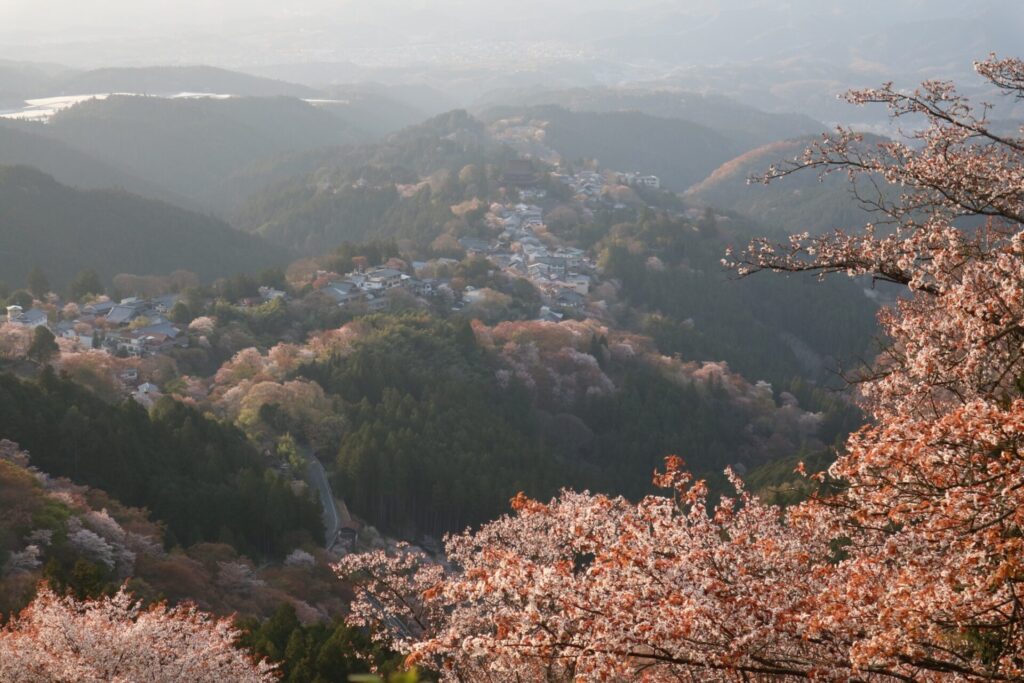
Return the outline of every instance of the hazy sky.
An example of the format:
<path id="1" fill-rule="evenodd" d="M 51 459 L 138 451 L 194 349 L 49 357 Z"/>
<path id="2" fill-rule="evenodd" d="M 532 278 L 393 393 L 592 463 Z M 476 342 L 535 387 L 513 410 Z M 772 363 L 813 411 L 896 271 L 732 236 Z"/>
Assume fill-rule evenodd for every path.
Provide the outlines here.
<path id="1" fill-rule="evenodd" d="M 813 42 L 844 48 L 905 23 L 923 27 L 908 29 L 919 50 L 922 34 L 928 49 L 928 23 L 950 18 L 966 22 L 956 40 L 1000 42 L 978 34 L 981 29 L 1005 32 L 1014 48 L 1024 24 L 1024 0 L 673 0 L 0 0 L 0 58 L 60 62 L 74 66 L 207 62 L 226 66 L 283 62 L 402 59 L 413 45 L 430 45 L 460 55 L 460 46 L 481 44 L 562 45 L 581 54 L 609 49 L 613 59 L 648 59 L 648 42 L 660 41 L 659 54 L 672 59 L 714 61 L 771 57 Z M 952 35 L 949 26 L 934 35 L 937 56 Z M 521 56 L 516 48 L 502 47 L 512 63 Z"/>
<path id="2" fill-rule="evenodd" d="M 59 33 L 81 27 L 203 26 L 209 28 L 272 19 L 349 20 L 355 22 L 384 20 L 433 15 L 438 19 L 468 17 L 481 23 L 518 24 L 524 19 L 556 22 L 561 19 L 616 10 L 625 13 L 649 11 L 649 7 L 669 8 L 676 13 L 705 12 L 744 6 L 769 5 L 779 10 L 803 13 L 824 7 L 837 6 L 834 0 L 621 0 L 1 0 L 0 5 L 0 24 L 6 32 Z M 876 10 L 870 4 L 879 4 L 890 17 L 898 15 L 901 5 L 913 11 L 926 7 L 943 14 L 949 6 L 978 4 L 974 1 L 951 3 L 947 0 L 890 0 L 884 3 L 859 2 L 855 6 L 865 12 Z"/>
<path id="3" fill-rule="evenodd" d="M 0 5 L 0 24 L 9 30 L 39 32 L 59 32 L 82 26 L 103 26 L 128 27 L 160 24 L 189 25 L 213 25 L 249 18 L 262 18 L 323 12 L 338 7 L 350 12 L 353 6 L 374 4 L 351 2 L 347 0 L 304 0 L 285 2 L 272 2 L 265 0 L 4 0 Z"/>
<path id="4" fill-rule="evenodd" d="M 500 0 L 473 2 L 461 0 L 4 0 L 0 4 L 0 24 L 10 30 L 55 33 L 83 26 L 132 27 L 159 26 L 199 26 L 207 28 L 237 25 L 266 20 L 295 20 L 308 19 L 312 22 L 324 19 L 359 21 L 384 19 L 405 13 L 416 14 L 423 10 L 431 10 L 442 16 L 452 10 L 460 11 L 474 5 L 485 12 L 502 11 L 515 4 Z M 526 0 L 525 5 L 543 5 L 533 0 Z M 604 0 L 596 0 L 599 6 Z"/>

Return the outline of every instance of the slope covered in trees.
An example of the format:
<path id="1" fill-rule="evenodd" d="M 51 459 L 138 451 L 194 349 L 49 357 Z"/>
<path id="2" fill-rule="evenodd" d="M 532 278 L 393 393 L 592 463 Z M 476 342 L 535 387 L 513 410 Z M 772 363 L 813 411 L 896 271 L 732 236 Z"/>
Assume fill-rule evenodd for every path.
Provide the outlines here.
<path id="1" fill-rule="evenodd" d="M 60 183 L 81 189 L 108 189 L 117 188 L 146 197 L 164 200 L 179 205 L 188 206 L 188 200 L 129 172 L 58 140 L 52 139 L 26 129 L 9 125 L 0 120 L 0 165 L 9 166 L 22 165 L 34 167 L 53 177 Z"/>
<path id="2" fill-rule="evenodd" d="M 180 269 L 190 270 L 207 279 L 279 264 L 285 258 L 283 252 L 218 220 L 159 202 L 114 190 L 81 191 L 60 184 L 50 177 L 30 167 L 0 167 L 0 270 L 9 283 L 22 283 L 34 265 L 41 267 L 54 285 L 64 286 L 84 267 L 90 267 L 106 279 L 123 272 L 164 274 Z"/>
<path id="3" fill-rule="evenodd" d="M 484 520 L 494 511 L 493 501 L 506 499 L 517 490 L 551 490 L 564 475 L 558 463 L 541 447 L 526 395 L 498 385 L 479 350 L 469 323 L 453 324 L 423 320 L 390 320 L 385 318 L 369 323 L 376 328 L 362 338 L 351 356 L 336 356 L 301 372 L 343 400 L 349 428 L 337 457 L 337 482 L 350 505 L 384 527 L 412 535 L 418 531 L 441 532 Z"/>
<path id="4" fill-rule="evenodd" d="M 375 144 L 308 152 L 261 165 L 231 179 L 238 195 L 251 197 L 231 216 L 234 224 L 304 254 L 320 253 L 347 241 L 357 242 L 398 237 L 410 239 L 420 246 L 427 246 L 455 217 L 448 207 L 470 196 L 484 196 L 498 185 L 502 161 L 511 154 L 489 139 L 483 124 L 463 111 L 453 111 L 400 131 Z M 460 181 L 458 176 L 462 168 L 474 165 L 482 182 Z M 420 183 L 424 176 L 430 176 L 430 183 Z"/>
<path id="5" fill-rule="evenodd" d="M 219 371 L 211 400 L 216 409 L 243 419 L 248 431 L 289 433 L 318 445 L 329 458 L 337 448 L 334 469 L 338 489 L 353 511 L 407 538 L 450 531 L 488 519 L 519 489 L 546 495 L 567 484 L 639 497 L 651 489 L 646 474 L 666 451 L 688 452 L 695 469 L 710 476 L 732 462 L 752 467 L 769 459 L 820 449 L 849 430 L 856 418 L 844 404 L 801 390 L 799 400 L 821 412 L 800 409 L 797 396 L 761 384 L 753 386 L 718 363 L 688 363 L 658 354 L 649 340 L 587 323 L 504 322 L 494 327 L 418 315 L 365 317 L 313 340 L 306 352 L 282 345 L 263 356 L 251 349 L 240 353 Z M 322 435 L 324 393 L 333 398 L 344 425 L 336 434 Z"/>
<path id="6" fill-rule="evenodd" d="M 149 508 L 156 519 L 167 525 L 169 543 L 191 544 L 202 540 L 227 542 L 255 556 L 279 555 L 293 548 L 299 538 L 321 536 L 319 510 L 312 500 L 295 495 L 286 482 L 266 470 L 259 455 L 236 428 L 209 419 L 194 409 L 169 399 L 161 402 L 151 415 L 131 400 L 113 407 L 69 380 L 59 379 L 48 369 L 38 382 L 21 381 L 9 375 L 0 375 L 0 433 L 29 450 L 41 470 L 101 489 L 128 505 Z"/>
<path id="7" fill-rule="evenodd" d="M 556 106 L 537 107 L 500 107 L 487 111 L 483 117 L 488 121 L 517 117 L 544 122 L 544 142 L 569 162 L 582 158 L 598 160 L 602 167 L 620 171 L 638 171 L 659 176 L 665 188 L 681 191 L 704 177 L 722 163 L 745 150 L 744 145 L 708 127 L 685 120 L 656 117 L 634 111 L 591 112 L 587 111 L 572 111 Z"/>
<path id="8" fill-rule="evenodd" d="M 634 326 L 653 338 L 663 353 L 678 354 L 689 360 L 722 360 L 751 380 L 764 379 L 782 387 L 798 375 L 828 384 L 834 383 L 837 367 L 853 367 L 872 353 L 877 305 L 855 282 L 837 281 L 818 285 L 806 278 L 781 277 L 764 281 L 739 280 L 721 267 L 721 258 L 730 244 L 748 239 L 758 227 L 738 218 L 707 213 L 695 225 L 662 212 L 643 211 L 636 221 L 614 225 L 596 247 L 605 276 L 621 283 L 620 305 L 613 309 L 623 324 Z"/>
<path id="9" fill-rule="evenodd" d="M 637 112 L 655 117 L 684 120 L 709 128 L 746 148 L 817 132 L 824 129 L 823 125 L 804 115 L 768 113 L 729 98 L 665 87 L 633 87 L 578 88 L 564 90 L 514 91 L 499 91 L 486 97 L 497 106 L 504 102 L 516 102 L 526 106 L 556 105 L 572 111 L 585 112 Z"/>
<path id="10" fill-rule="evenodd" d="M 867 208 L 856 201 L 858 195 L 868 200 L 877 200 L 877 189 L 863 177 L 855 188 L 843 177 L 832 175 L 819 179 L 813 172 L 795 176 L 788 182 L 779 184 L 750 183 L 749 179 L 761 177 L 773 165 L 788 162 L 800 156 L 815 137 L 802 137 L 767 144 L 728 161 L 686 191 L 686 199 L 708 206 L 734 211 L 766 225 L 794 232 L 820 233 L 838 228 L 847 229 L 862 225 L 871 218 Z M 879 136 L 866 135 L 864 145 L 873 145 L 883 141 Z"/>

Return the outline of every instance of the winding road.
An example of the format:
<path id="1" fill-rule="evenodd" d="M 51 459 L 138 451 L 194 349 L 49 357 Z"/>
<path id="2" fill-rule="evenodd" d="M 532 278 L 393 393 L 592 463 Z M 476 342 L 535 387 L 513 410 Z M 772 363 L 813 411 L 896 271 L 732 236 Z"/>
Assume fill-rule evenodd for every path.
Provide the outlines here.
<path id="1" fill-rule="evenodd" d="M 317 490 L 322 506 L 322 516 L 325 529 L 324 547 L 329 551 L 337 540 L 342 521 L 342 516 L 339 512 L 325 469 L 310 448 L 300 445 L 299 449 L 307 462 L 307 468 L 306 475 L 308 484 Z M 380 611 L 387 626 L 405 638 L 412 638 L 413 634 L 409 626 L 395 616 L 386 613 L 381 603 L 372 594 L 368 594 L 367 598 L 376 609 Z M 346 521 L 350 521 L 347 509 L 342 501 L 343 512 Z"/>
<path id="2" fill-rule="evenodd" d="M 307 469 L 306 473 L 307 483 L 317 491 L 322 507 L 322 515 L 325 531 L 325 536 L 324 540 L 325 548 L 330 549 L 337 538 L 341 525 L 342 520 L 337 508 L 331 487 L 324 467 L 308 447 L 302 446 L 300 450 L 307 462 Z"/>

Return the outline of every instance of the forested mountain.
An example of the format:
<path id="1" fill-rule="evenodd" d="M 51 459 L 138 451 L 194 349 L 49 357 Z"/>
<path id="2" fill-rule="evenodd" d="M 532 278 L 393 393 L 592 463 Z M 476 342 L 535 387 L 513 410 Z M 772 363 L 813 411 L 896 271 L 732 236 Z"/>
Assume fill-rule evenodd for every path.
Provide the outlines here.
<path id="1" fill-rule="evenodd" d="M 113 96 L 103 100 L 90 100 L 58 113 L 46 124 L 19 124 L 22 129 L 60 141 L 150 183 L 212 208 L 218 207 L 221 200 L 220 182 L 225 177 L 248 164 L 288 152 L 353 142 L 365 136 L 329 112 L 297 99 L 289 98 L 168 99 L 155 97 Z"/>
<path id="2" fill-rule="evenodd" d="M 551 493 L 565 474 L 564 467 L 542 447 L 528 398 L 520 392 L 500 387 L 479 348 L 469 324 L 451 325 L 427 319 L 378 320 L 371 323 L 376 328 L 363 336 L 354 356 L 333 358 L 302 372 L 344 401 L 350 426 L 337 457 L 337 480 L 352 506 L 386 528 L 409 533 L 444 533 L 484 519 L 496 510 L 489 501 L 505 500 L 520 489 Z"/>
<path id="3" fill-rule="evenodd" d="M 625 325 L 630 321 L 652 337 L 664 354 L 678 354 L 689 360 L 725 360 L 735 370 L 751 380 L 763 379 L 781 385 L 799 376 L 833 384 L 838 366 L 850 367 L 873 355 L 877 304 L 865 295 L 861 286 L 849 280 L 818 283 L 806 277 L 738 278 L 720 265 L 728 244 L 745 244 L 755 233 L 769 230 L 736 216 L 717 215 L 709 211 L 695 227 L 665 214 L 643 213 L 636 221 L 615 224 L 597 246 L 604 274 L 621 284 L 619 312 Z M 785 232 L 775 231 L 776 239 L 783 240 Z"/>
<path id="4" fill-rule="evenodd" d="M 467 158 L 476 158 L 485 153 L 499 153 L 502 146 L 491 139 L 484 123 L 460 108 L 440 114 L 397 131 L 377 143 L 360 146 L 340 156 L 336 163 L 341 168 L 354 168 L 359 166 L 400 167 L 419 175 L 426 175 L 439 170 L 461 168 Z"/>
<path id="5" fill-rule="evenodd" d="M 575 161 L 582 158 L 598 160 L 602 167 L 623 171 L 638 171 L 659 176 L 663 185 L 669 189 L 682 190 L 704 177 L 720 164 L 744 150 L 744 144 L 708 127 L 688 121 L 652 116 L 634 111 L 591 112 L 587 111 L 572 111 L 556 106 L 535 107 L 497 107 L 484 113 L 486 121 L 513 118 L 535 123 L 544 129 L 544 143 L 568 161 Z"/>
<path id="6" fill-rule="evenodd" d="M 54 285 L 63 286 L 84 268 L 91 268 L 105 278 L 124 272 L 143 274 L 165 274 L 178 269 L 190 270 L 207 279 L 278 264 L 285 259 L 283 252 L 218 220 L 157 201 L 146 199 L 117 190 L 77 190 L 58 183 L 51 177 L 27 166 L 0 167 L 0 271 L 10 284 L 23 282 L 29 271 L 36 265 L 44 270 Z"/>
<path id="7" fill-rule="evenodd" d="M 350 180 L 338 178 L 340 187 L 325 190 L 318 187 L 314 178 L 303 177 L 258 195 L 236 216 L 236 223 L 270 242 L 306 255 L 321 253 L 343 242 L 363 242 L 371 239 L 410 238 L 422 245 L 429 245 L 438 235 L 445 224 L 454 219 L 448 204 L 427 186 L 411 197 L 403 197 L 393 185 L 371 188 L 353 187 Z"/>
<path id="8" fill-rule="evenodd" d="M 767 143 L 817 132 L 825 126 L 805 115 L 768 113 L 727 97 L 689 92 L 676 88 L 609 87 L 605 88 L 593 87 L 562 90 L 547 90 L 499 91 L 485 96 L 482 106 L 499 106 L 504 102 L 516 102 L 526 106 L 556 105 L 575 112 L 624 112 L 633 111 L 656 117 L 685 120 L 711 129 L 744 147 L 754 147 Z"/>
<path id="9" fill-rule="evenodd" d="M 81 189 L 107 189 L 118 188 L 147 197 L 168 201 L 175 204 L 189 206 L 189 200 L 111 163 L 99 159 L 64 142 L 41 135 L 39 130 L 12 125 L 0 118 L 0 165 L 12 166 L 19 165 L 32 166 L 52 176 L 60 183 Z"/>
<path id="10" fill-rule="evenodd" d="M 506 322 L 493 327 L 421 313 L 367 316 L 314 340 L 305 356 L 315 358 L 290 372 L 282 362 L 288 351 L 282 348 L 262 355 L 247 350 L 225 363 L 209 396 L 214 409 L 229 414 L 248 413 L 247 427 L 259 431 L 284 432 L 320 443 L 350 510 L 405 538 L 456 530 L 499 513 L 506 500 L 520 490 L 539 496 L 549 496 L 564 484 L 636 497 L 650 490 L 647 473 L 668 452 L 685 453 L 693 470 L 718 481 L 725 465 L 753 466 L 779 456 L 818 450 L 856 425 L 856 415 L 844 404 L 797 382 L 794 395 L 745 381 L 720 364 L 696 364 L 658 354 L 649 339 L 602 328 L 595 323 Z M 323 419 L 311 417 L 324 408 L 310 403 L 309 381 L 334 398 L 345 428 L 322 434 Z M 806 412 L 801 402 L 819 412 Z"/>
<path id="11" fill-rule="evenodd" d="M 748 183 L 748 179 L 765 174 L 773 164 L 782 164 L 797 158 L 816 137 L 803 137 L 764 145 L 739 156 L 721 165 L 704 179 L 687 190 L 685 197 L 701 204 L 735 211 L 763 224 L 793 232 L 820 233 L 831 229 L 860 227 L 870 220 L 870 215 L 859 203 L 845 174 L 837 173 L 821 177 L 814 173 L 799 174 L 767 185 L 758 182 Z M 877 198 L 877 189 L 861 178 L 857 189 L 868 199 Z M 870 147 L 882 142 L 884 138 L 867 134 L 862 145 Z"/>
<path id="12" fill-rule="evenodd" d="M 223 541 L 255 556 L 280 555 L 294 547 L 296 536 L 321 537 L 319 513 L 313 500 L 295 495 L 285 481 L 268 473 L 259 455 L 236 428 L 205 418 L 200 412 L 168 398 L 151 415 L 131 400 L 117 406 L 108 405 L 85 389 L 48 371 L 35 383 L 0 374 L 0 432 L 31 452 L 35 463 L 45 472 L 99 488 L 127 504 L 151 510 L 155 518 L 167 525 L 169 542 L 187 545 L 201 541 Z"/>
<path id="13" fill-rule="evenodd" d="M 496 188 L 501 177 L 501 163 L 513 154 L 490 139 L 482 122 L 457 109 L 395 133 L 378 143 L 304 153 L 252 167 L 232 179 L 233 186 L 250 198 L 232 216 L 232 222 L 273 242 L 309 255 L 331 249 L 346 241 L 359 242 L 375 239 L 403 237 L 425 247 L 443 231 L 445 224 L 455 218 L 449 207 L 464 200 L 467 183 L 459 183 L 458 173 L 470 164 L 477 168 L 484 185 L 478 182 L 473 192 L 485 197 L 488 187 Z M 397 185 L 409 186 L 401 192 Z M 420 182 L 429 175 L 431 182 Z"/>

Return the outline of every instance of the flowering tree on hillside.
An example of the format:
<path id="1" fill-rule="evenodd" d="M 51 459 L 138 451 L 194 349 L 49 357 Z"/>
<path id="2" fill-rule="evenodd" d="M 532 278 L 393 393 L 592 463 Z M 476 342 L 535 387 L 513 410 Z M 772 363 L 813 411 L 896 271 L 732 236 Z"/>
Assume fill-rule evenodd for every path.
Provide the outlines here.
<path id="1" fill-rule="evenodd" d="M 450 572 L 427 574 L 409 556 L 350 558 L 337 568 L 357 586 L 356 615 L 406 652 L 411 661 L 435 667 L 449 680 L 714 680 L 801 679 L 873 681 L 1009 681 L 1024 678 L 1024 233 L 1024 135 L 1004 134 L 947 83 L 931 81 L 909 94 L 887 86 L 848 94 L 854 104 L 884 103 L 896 118 L 926 123 L 910 140 L 868 147 L 856 133 L 843 129 L 824 138 L 791 164 L 771 169 L 767 181 L 807 168 L 848 173 L 880 220 L 859 234 L 796 235 L 784 246 L 758 240 L 734 262 L 743 275 L 764 270 L 866 275 L 905 286 L 909 295 L 879 315 L 888 342 L 871 371 L 860 377 L 858 394 L 872 422 L 853 435 L 829 473 L 841 486 L 784 511 L 761 503 L 734 480 L 738 493 L 710 508 L 702 482 L 692 482 L 674 457 L 654 480 L 673 494 L 634 502 L 566 491 L 547 505 L 517 497 L 512 515 L 447 541 Z M 976 65 L 980 75 L 1012 97 L 1024 98 L 1024 61 L 992 58 Z M 414 630 L 405 625 L 409 609 L 421 619 Z"/>
<path id="2" fill-rule="evenodd" d="M 60 597 L 43 585 L 34 601 L 16 618 L 0 631 L 0 680 L 12 683 L 76 682 L 85 683 L 144 681 L 179 681 L 183 683 L 266 682 L 277 680 L 272 668 L 264 663 L 256 663 L 234 645 L 237 635 L 230 620 L 212 618 L 191 607 L 168 607 L 160 605 L 145 610 L 123 590 L 111 597 L 82 602 L 70 597 Z"/>

